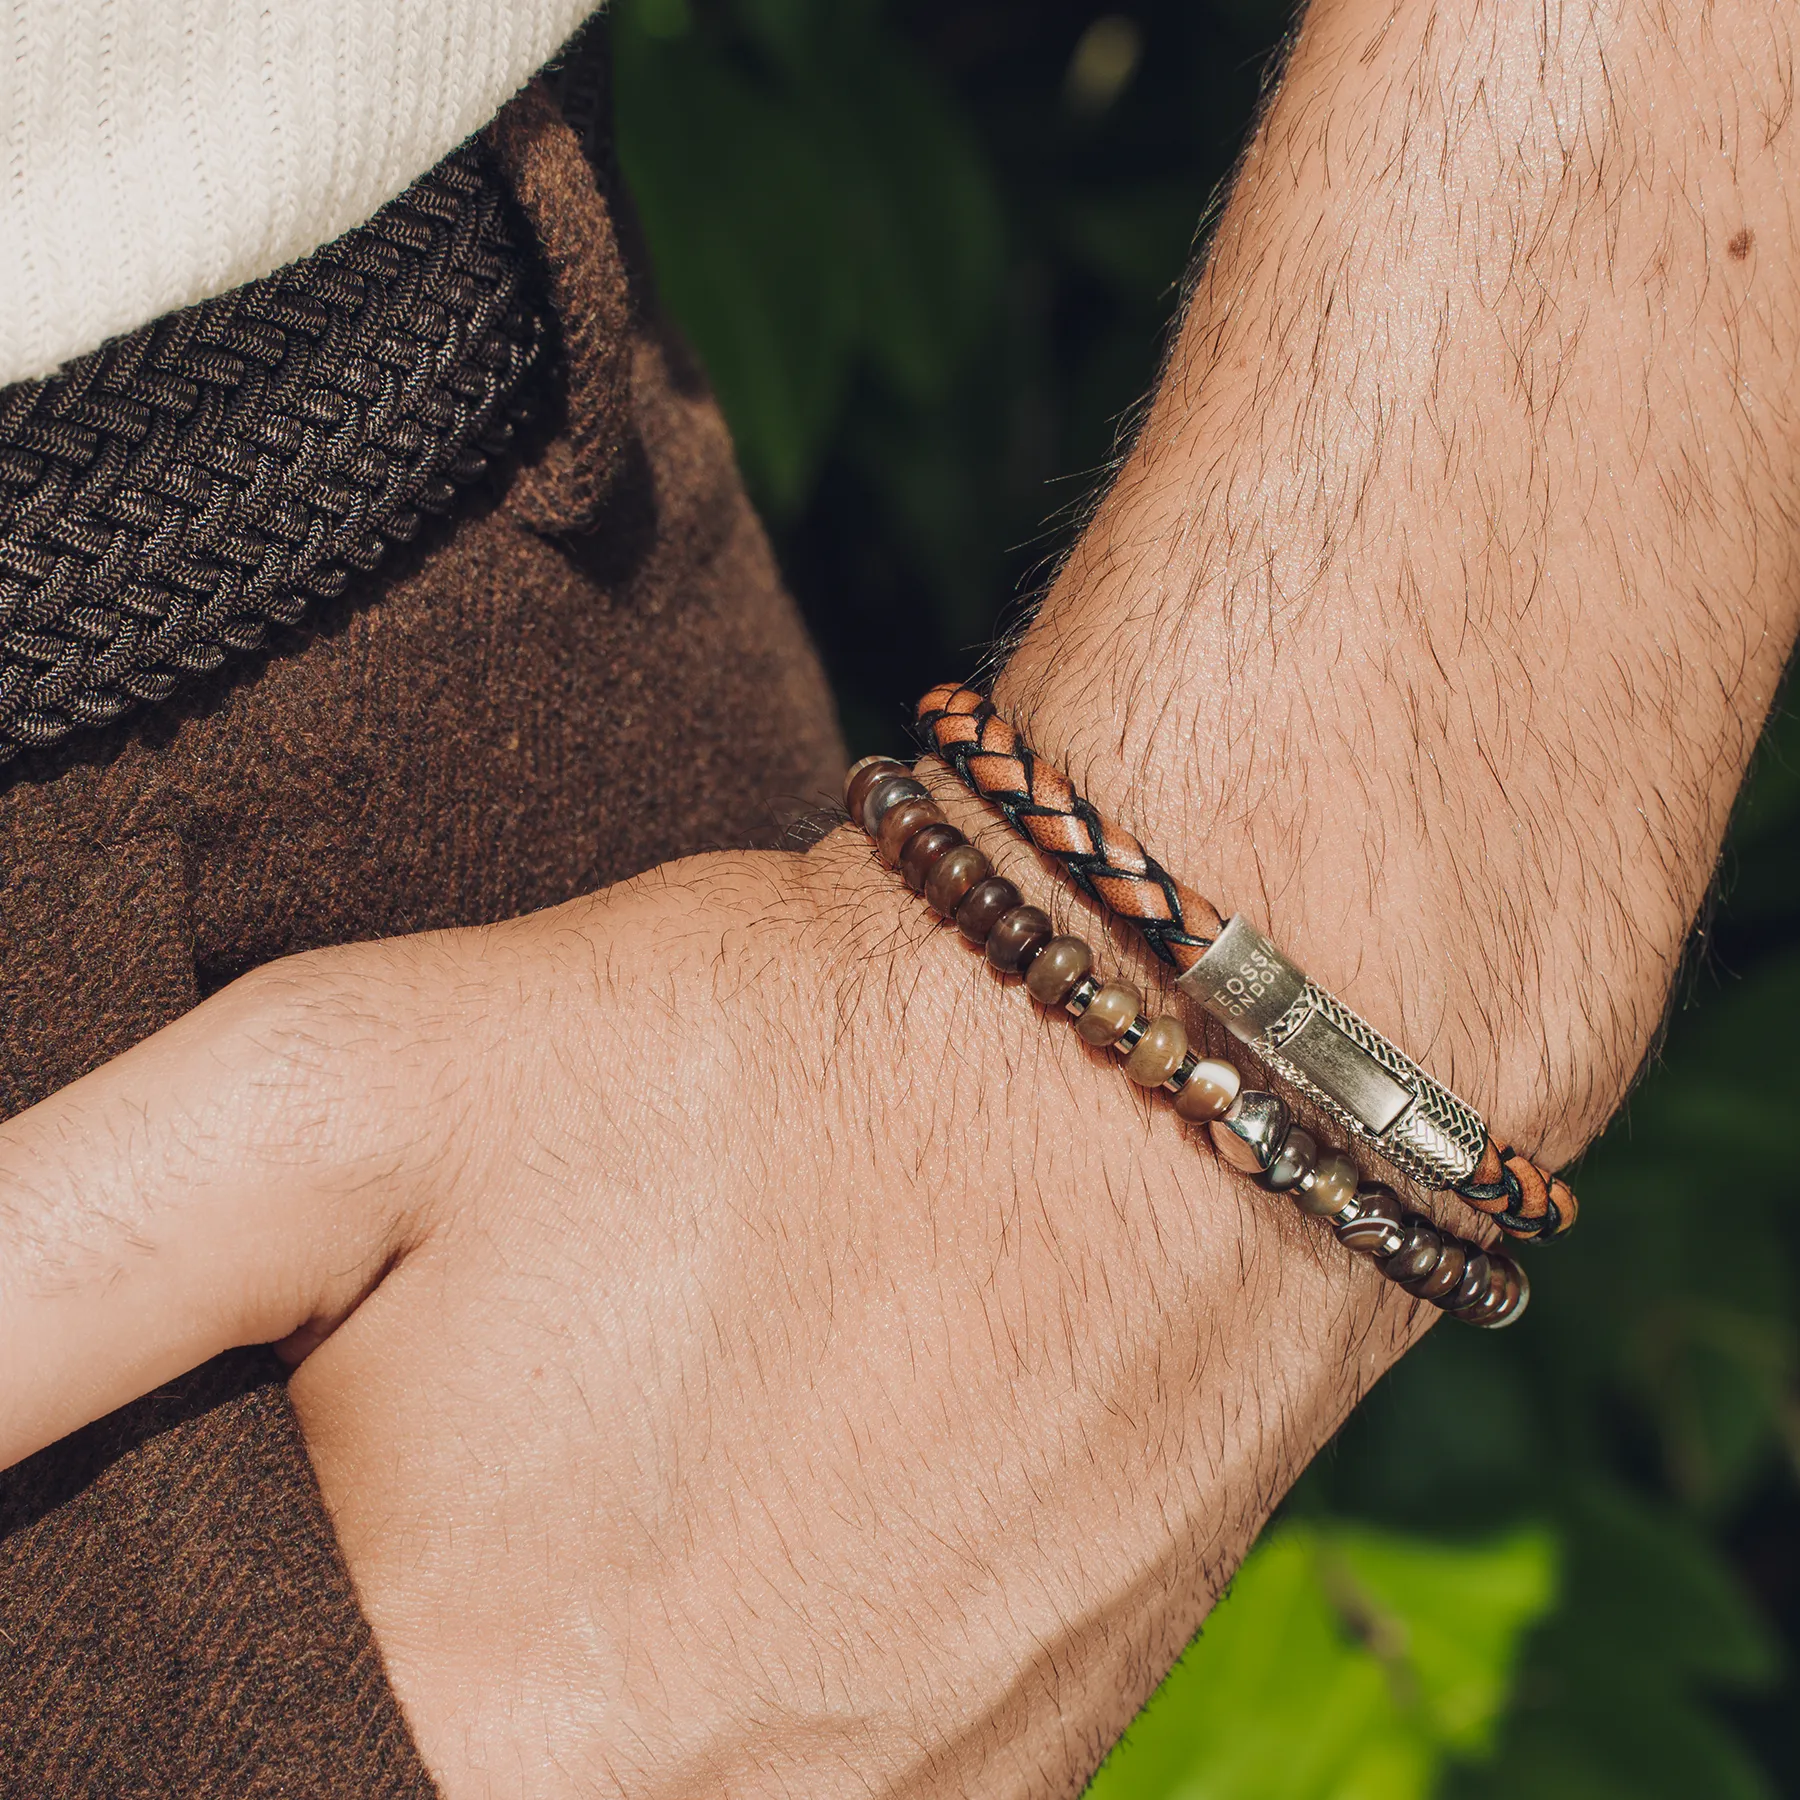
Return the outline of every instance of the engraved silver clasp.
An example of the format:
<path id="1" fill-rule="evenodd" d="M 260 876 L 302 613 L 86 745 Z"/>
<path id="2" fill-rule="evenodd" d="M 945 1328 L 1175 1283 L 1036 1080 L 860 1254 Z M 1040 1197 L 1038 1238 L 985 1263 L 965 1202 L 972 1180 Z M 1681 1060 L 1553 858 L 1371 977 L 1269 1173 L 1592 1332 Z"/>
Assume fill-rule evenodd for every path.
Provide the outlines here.
<path id="1" fill-rule="evenodd" d="M 1488 1137 L 1481 1118 L 1337 999 L 1312 981 L 1240 915 L 1229 920 L 1205 955 L 1176 984 L 1259 1056 L 1276 1076 L 1304 1094 L 1408 1177 L 1432 1189 L 1454 1186 L 1476 1168 Z"/>

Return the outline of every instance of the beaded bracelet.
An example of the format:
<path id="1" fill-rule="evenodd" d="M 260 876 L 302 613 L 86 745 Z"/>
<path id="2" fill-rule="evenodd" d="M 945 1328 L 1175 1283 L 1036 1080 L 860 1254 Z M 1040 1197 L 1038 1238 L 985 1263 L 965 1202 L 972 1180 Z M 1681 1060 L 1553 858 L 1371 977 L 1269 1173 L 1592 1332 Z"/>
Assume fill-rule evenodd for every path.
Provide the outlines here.
<path id="1" fill-rule="evenodd" d="M 845 808 L 875 843 L 878 855 L 1003 974 L 1022 977 L 1026 990 L 1039 1004 L 1067 1011 L 1083 1041 L 1123 1056 L 1125 1075 L 1142 1089 L 1165 1089 L 1182 1119 L 1207 1126 L 1222 1160 L 1269 1191 L 1290 1194 L 1301 1210 L 1329 1222 L 1340 1242 L 1376 1263 L 1395 1284 L 1464 1322 L 1493 1330 L 1515 1323 L 1529 1304 L 1529 1282 L 1513 1258 L 1460 1239 L 1405 1209 L 1389 1187 L 1361 1182 L 1356 1165 L 1340 1151 L 1322 1148 L 1277 1094 L 1243 1088 L 1239 1071 L 1227 1061 L 1197 1056 L 1178 1017 L 1144 1015 L 1142 993 L 1129 981 L 1097 975 L 1091 946 L 1078 937 L 1055 934 L 1051 920 L 954 827 L 904 765 L 886 757 L 868 757 L 849 770 Z"/>
<path id="2" fill-rule="evenodd" d="M 1492 1136 L 1479 1116 L 1341 1002 L 1309 979 L 1242 916 L 1229 918 L 1176 880 L 1132 834 L 1103 817 L 1061 770 L 1040 757 L 982 695 L 952 683 L 932 689 L 919 704 L 919 724 L 927 741 L 977 796 L 983 798 L 1101 908 L 1134 927 L 1154 955 L 1177 972 L 1176 986 L 1253 1050 L 1263 1064 L 1412 1181 L 1455 1194 L 1518 1239 L 1548 1240 L 1571 1227 L 1578 1204 L 1568 1185 Z"/>

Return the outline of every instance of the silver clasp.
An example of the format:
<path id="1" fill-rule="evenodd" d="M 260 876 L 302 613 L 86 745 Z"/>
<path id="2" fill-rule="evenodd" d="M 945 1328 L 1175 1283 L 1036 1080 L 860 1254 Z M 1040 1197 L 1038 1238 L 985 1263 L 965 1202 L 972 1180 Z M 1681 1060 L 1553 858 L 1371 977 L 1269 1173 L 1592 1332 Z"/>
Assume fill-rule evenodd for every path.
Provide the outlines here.
<path id="1" fill-rule="evenodd" d="M 1312 981 L 1241 915 L 1229 919 L 1208 951 L 1176 985 L 1255 1052 L 1276 1076 L 1304 1094 L 1406 1176 L 1431 1189 L 1452 1187 L 1473 1172 L 1485 1148 L 1488 1133 L 1478 1114 L 1432 1078 L 1357 1015 Z"/>

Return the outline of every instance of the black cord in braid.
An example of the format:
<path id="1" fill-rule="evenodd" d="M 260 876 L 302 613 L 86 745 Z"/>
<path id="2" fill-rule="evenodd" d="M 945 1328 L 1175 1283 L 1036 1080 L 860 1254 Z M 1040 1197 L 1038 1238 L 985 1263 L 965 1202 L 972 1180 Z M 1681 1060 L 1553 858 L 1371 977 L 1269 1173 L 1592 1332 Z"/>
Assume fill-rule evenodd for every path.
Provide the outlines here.
<path id="1" fill-rule="evenodd" d="M 971 791 L 992 804 L 1015 831 L 1067 871 L 1077 888 L 1097 906 L 1133 925 L 1157 959 L 1180 973 L 1193 965 L 1213 940 L 1190 929 L 1189 913 L 1196 909 L 1213 911 L 1186 890 L 1132 835 L 1106 820 L 1054 765 L 1043 763 L 987 701 L 961 690 L 950 707 L 932 707 L 939 689 L 921 707 L 918 720 L 923 746 L 944 759 Z"/>
<path id="2" fill-rule="evenodd" d="M 1523 1185 L 1510 1165 L 1518 1154 L 1510 1145 L 1501 1151 L 1502 1164 L 1500 1178 L 1488 1183 L 1469 1178 L 1453 1187 L 1453 1192 L 1493 1218 L 1511 1236 L 1548 1241 L 1567 1229 L 1568 1221 L 1557 1200 L 1555 1186 L 1551 1186 L 1545 1197 L 1545 1212 L 1532 1217 L 1521 1210 L 1525 1197 Z"/>

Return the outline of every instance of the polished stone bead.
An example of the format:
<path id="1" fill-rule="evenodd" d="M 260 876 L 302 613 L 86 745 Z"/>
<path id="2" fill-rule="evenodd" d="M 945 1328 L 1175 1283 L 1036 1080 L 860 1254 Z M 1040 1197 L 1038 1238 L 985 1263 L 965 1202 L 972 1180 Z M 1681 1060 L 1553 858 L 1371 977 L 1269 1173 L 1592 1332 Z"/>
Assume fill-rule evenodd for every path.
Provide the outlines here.
<path id="1" fill-rule="evenodd" d="M 1435 1304 L 1459 1285 L 1465 1269 L 1468 1250 L 1460 1239 L 1446 1237 L 1436 1266 L 1420 1277 L 1403 1283 L 1409 1293 Z"/>
<path id="2" fill-rule="evenodd" d="M 940 858 L 950 850 L 966 841 L 961 832 L 947 824 L 927 826 L 910 837 L 901 852 L 897 868 L 914 893 L 922 892 L 928 877 Z"/>
<path id="3" fill-rule="evenodd" d="M 1523 1272 L 1512 1259 L 1499 1252 L 1492 1252 L 1486 1257 L 1489 1264 L 1486 1290 L 1472 1302 L 1454 1309 L 1454 1316 L 1466 1323 L 1484 1327 L 1492 1327 L 1511 1322 L 1523 1308 L 1519 1303 L 1526 1292 Z"/>
<path id="4" fill-rule="evenodd" d="M 1304 1177 L 1292 1195 L 1301 1209 L 1316 1216 L 1332 1218 L 1341 1213 L 1354 1197 L 1359 1179 L 1359 1173 L 1354 1163 L 1340 1151 L 1321 1154 L 1309 1175 Z"/>
<path id="5" fill-rule="evenodd" d="M 1212 1122 L 1209 1129 L 1220 1158 L 1243 1174 L 1258 1175 L 1270 1167 L 1292 1123 L 1289 1108 L 1277 1095 L 1255 1090 L 1242 1090 L 1222 1117 Z"/>
<path id="6" fill-rule="evenodd" d="M 1287 1192 L 1295 1188 L 1314 1167 L 1318 1153 L 1316 1141 L 1309 1132 L 1298 1126 L 1289 1129 L 1269 1166 L 1258 1178 L 1260 1185 L 1274 1192 Z"/>
<path id="7" fill-rule="evenodd" d="M 1335 1226 L 1339 1241 L 1357 1253 L 1384 1259 L 1397 1251 L 1404 1237 L 1402 1222 L 1406 1215 L 1397 1197 L 1386 1187 L 1376 1185 L 1360 1189 L 1355 1198 L 1354 1218 L 1347 1218 Z"/>
<path id="8" fill-rule="evenodd" d="M 1033 998 L 1043 1004 L 1052 1006 L 1061 1005 L 1079 980 L 1090 972 L 1092 964 L 1092 950 L 1083 940 L 1072 936 L 1059 936 L 1050 940 L 1037 955 L 1026 974 L 1025 987 Z"/>
<path id="9" fill-rule="evenodd" d="M 946 918 L 953 917 L 968 892 L 991 874 L 991 863 L 977 847 L 965 843 L 946 852 L 939 860 L 927 879 L 923 890 L 925 897 L 935 910 Z"/>
<path id="10" fill-rule="evenodd" d="M 1002 877 L 990 876 L 970 889 L 959 905 L 954 916 L 957 929 L 972 944 L 979 948 L 985 946 L 989 935 L 1002 917 L 1021 905 L 1021 895 L 1013 883 Z"/>
<path id="11" fill-rule="evenodd" d="M 914 833 L 929 826 L 945 824 L 944 816 L 936 804 L 927 799 L 905 801 L 891 808 L 882 816 L 876 835 L 877 850 L 883 861 L 891 867 L 897 866 L 901 852 Z"/>
<path id="12" fill-rule="evenodd" d="M 1444 1248 L 1444 1241 L 1437 1231 L 1423 1219 L 1413 1218 L 1408 1222 L 1404 1239 L 1398 1251 L 1383 1263 L 1384 1274 L 1403 1287 L 1435 1271 Z"/>
<path id="13" fill-rule="evenodd" d="M 1470 1304 L 1454 1309 L 1452 1316 L 1464 1323 L 1479 1327 L 1487 1326 L 1497 1314 L 1504 1301 L 1504 1275 L 1498 1269 L 1490 1268 L 1488 1290 Z"/>
<path id="14" fill-rule="evenodd" d="M 872 788 L 882 779 L 909 774 L 905 765 L 892 758 L 884 756 L 870 756 L 860 760 L 847 772 L 843 806 L 853 821 L 860 825 L 863 806 Z"/>
<path id="15" fill-rule="evenodd" d="M 1138 1016 L 1142 1006 L 1142 995 L 1133 984 L 1120 980 L 1108 980 L 1099 990 L 1088 1007 L 1076 1022 L 1075 1029 L 1084 1041 L 1096 1047 L 1107 1047 L 1122 1035 Z"/>
<path id="16" fill-rule="evenodd" d="M 872 838 L 877 835 L 882 818 L 894 807 L 908 800 L 928 800 L 930 796 L 922 784 L 905 774 L 885 778 L 873 784 L 864 800 L 859 817 L 865 832 Z"/>
<path id="17" fill-rule="evenodd" d="M 1457 1287 L 1436 1302 L 1445 1311 L 1459 1315 L 1466 1309 L 1485 1299 L 1488 1291 L 1492 1265 L 1488 1256 L 1479 1250 L 1467 1257 L 1463 1277 Z"/>
<path id="18" fill-rule="evenodd" d="M 1053 925 L 1048 915 L 1035 906 L 1021 905 L 1006 914 L 996 923 L 986 939 L 985 952 L 988 960 L 995 969 L 1006 974 L 1023 974 L 1053 935 Z"/>
<path id="19" fill-rule="evenodd" d="M 1233 1065 L 1219 1060 L 1207 1059 L 1198 1062 L 1175 1098 L 1175 1110 L 1183 1119 L 1196 1123 L 1204 1123 L 1220 1118 L 1237 1098 L 1241 1085 L 1239 1073 Z"/>
<path id="20" fill-rule="evenodd" d="M 1187 1052 L 1187 1034 L 1180 1020 L 1166 1015 L 1153 1020 L 1131 1051 L 1124 1065 L 1125 1074 L 1136 1084 L 1148 1088 L 1160 1087 L 1180 1065 Z"/>
<path id="21" fill-rule="evenodd" d="M 1531 1294 L 1529 1279 L 1521 1266 L 1507 1258 L 1507 1269 L 1502 1303 L 1493 1315 L 1482 1322 L 1490 1329 L 1501 1329 L 1516 1323 L 1528 1308 Z"/>

